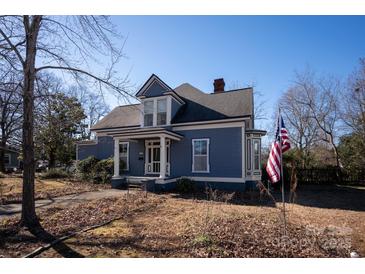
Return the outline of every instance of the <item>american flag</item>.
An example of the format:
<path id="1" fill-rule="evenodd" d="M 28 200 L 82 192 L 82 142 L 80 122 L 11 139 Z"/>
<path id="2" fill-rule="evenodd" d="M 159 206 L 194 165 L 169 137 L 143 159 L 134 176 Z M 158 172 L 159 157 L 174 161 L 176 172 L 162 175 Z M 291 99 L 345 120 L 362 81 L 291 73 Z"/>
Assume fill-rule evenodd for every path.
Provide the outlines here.
<path id="1" fill-rule="evenodd" d="M 283 153 L 290 149 L 290 144 L 287 130 L 285 127 L 283 119 L 280 113 L 278 117 L 277 126 L 275 140 L 272 145 L 269 156 L 267 165 L 266 170 L 272 183 L 276 183 L 280 180 L 281 168 L 281 153 Z M 280 148 L 280 139 L 281 141 L 281 151 Z"/>

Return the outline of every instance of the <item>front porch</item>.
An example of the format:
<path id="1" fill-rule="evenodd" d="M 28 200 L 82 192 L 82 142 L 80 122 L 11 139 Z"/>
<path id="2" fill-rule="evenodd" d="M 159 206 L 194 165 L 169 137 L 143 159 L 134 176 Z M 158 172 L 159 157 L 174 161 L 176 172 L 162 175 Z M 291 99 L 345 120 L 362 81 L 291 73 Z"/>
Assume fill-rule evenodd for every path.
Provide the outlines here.
<path id="1" fill-rule="evenodd" d="M 170 154 L 172 142 L 180 141 L 183 137 L 176 133 L 163 128 L 153 128 L 149 129 L 144 129 L 122 130 L 107 134 L 112 136 L 114 141 L 114 172 L 112 180 L 115 181 L 119 181 L 123 178 L 128 177 L 136 179 L 157 179 L 160 181 L 167 179 L 171 176 L 171 156 Z M 125 174 L 121 174 L 120 165 L 121 159 L 126 162 L 126 170 Z M 133 165 L 138 165 L 141 167 L 143 161 L 143 171 L 140 167 L 138 173 Z M 130 150 L 130 147 L 138 143 L 138 149 Z"/>

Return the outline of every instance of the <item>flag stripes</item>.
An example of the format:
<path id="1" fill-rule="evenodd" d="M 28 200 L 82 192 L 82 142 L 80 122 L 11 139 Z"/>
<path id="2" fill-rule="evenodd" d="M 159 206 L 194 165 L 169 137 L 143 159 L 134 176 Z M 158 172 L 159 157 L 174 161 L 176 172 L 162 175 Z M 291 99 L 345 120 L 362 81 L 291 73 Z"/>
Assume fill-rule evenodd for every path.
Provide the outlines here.
<path id="1" fill-rule="evenodd" d="M 271 147 L 267 165 L 266 170 L 272 183 L 275 183 L 279 181 L 281 177 L 281 154 L 285 152 L 290 149 L 290 143 L 288 135 L 288 132 L 285 127 L 283 119 L 280 114 L 279 114 L 275 139 Z M 281 145 L 279 144 L 281 140 Z"/>

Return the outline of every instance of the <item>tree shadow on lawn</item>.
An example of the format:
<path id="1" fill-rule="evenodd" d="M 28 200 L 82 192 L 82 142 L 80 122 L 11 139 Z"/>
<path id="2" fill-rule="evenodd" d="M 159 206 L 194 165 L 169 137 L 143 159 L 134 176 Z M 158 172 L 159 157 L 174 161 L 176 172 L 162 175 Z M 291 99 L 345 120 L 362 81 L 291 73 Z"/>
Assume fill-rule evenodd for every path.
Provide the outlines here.
<path id="1" fill-rule="evenodd" d="M 80 254 L 62 242 L 56 242 L 60 239 L 46 231 L 43 227 L 40 226 L 32 230 L 32 232 L 25 234 L 21 227 L 17 223 L 13 226 L 5 229 L 0 230 L 0 249 L 4 248 L 5 244 L 9 244 L 15 248 L 23 244 L 30 244 L 36 247 L 32 249 L 34 250 L 38 247 L 44 246 L 45 244 L 49 244 L 54 243 L 51 248 L 52 248 L 59 254 L 63 257 L 68 258 L 80 258 L 85 256 Z M 30 258 L 35 257 L 41 253 L 40 250 L 29 256 Z M 18 249 L 19 253 L 22 251 Z"/>
<path id="2" fill-rule="evenodd" d="M 337 209 L 359 211 L 365 211 L 365 188 L 348 186 L 340 185 L 299 185 L 296 194 L 296 198 L 294 203 L 304 206 L 332 209 Z M 279 197 L 281 194 L 281 192 L 277 190 L 273 196 L 278 197 L 278 201 L 282 201 Z M 286 198 L 288 201 L 289 195 L 289 191 L 286 191 L 287 196 Z"/>
<path id="3" fill-rule="evenodd" d="M 314 207 L 330 209 L 337 209 L 359 211 L 365 211 L 365 187 L 357 187 L 341 185 L 299 185 L 295 194 L 294 204 L 311 207 Z M 231 199 L 226 199 L 232 192 L 218 191 L 216 197 L 212 198 L 203 191 L 198 191 L 189 194 L 175 193 L 177 192 L 170 193 L 171 197 L 189 200 L 210 201 L 220 202 L 230 204 L 255 206 L 276 207 L 275 201 L 280 203 L 282 200 L 281 191 L 278 186 L 277 189 L 272 189 L 271 193 L 274 199 L 265 194 L 260 196 L 259 190 L 251 190 L 244 192 L 236 192 Z M 287 203 L 289 203 L 290 189 L 285 189 L 285 198 Z"/>
<path id="4" fill-rule="evenodd" d="M 176 241 L 175 237 L 161 236 L 152 238 L 155 243 L 166 243 L 155 246 L 150 246 L 142 241 L 145 237 L 136 235 L 136 236 L 129 238 L 118 237 L 117 239 L 112 237 L 88 238 L 81 238 L 72 244 L 75 245 L 82 250 L 84 247 L 88 250 L 92 249 L 94 251 L 91 257 L 103 256 L 113 257 L 117 254 L 111 251 L 117 251 L 120 257 L 125 257 L 120 254 L 126 253 L 126 257 L 155 257 L 159 258 L 163 257 L 180 256 L 186 254 L 186 248 L 183 244 L 175 245 L 169 245 L 169 243 Z M 184 239 L 180 239 L 181 244 Z"/>
<path id="5" fill-rule="evenodd" d="M 257 190 L 252 190 L 245 192 L 237 192 L 217 191 L 213 195 L 205 193 L 205 191 L 197 191 L 193 193 L 187 194 L 180 193 L 174 192 L 170 192 L 169 195 L 174 198 L 189 200 L 206 201 L 206 202 L 210 201 L 219 202 L 226 204 L 241 205 L 255 206 L 276 207 L 275 201 L 266 194 L 260 196 L 260 192 Z"/>

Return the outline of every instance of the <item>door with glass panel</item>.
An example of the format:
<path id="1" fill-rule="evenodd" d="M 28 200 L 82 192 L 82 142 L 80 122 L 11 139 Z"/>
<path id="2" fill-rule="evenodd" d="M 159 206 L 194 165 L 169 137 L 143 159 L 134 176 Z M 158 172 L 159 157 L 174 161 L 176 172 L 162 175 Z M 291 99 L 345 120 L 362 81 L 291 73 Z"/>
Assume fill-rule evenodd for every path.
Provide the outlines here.
<path id="1" fill-rule="evenodd" d="M 155 140 L 157 141 L 146 141 L 145 146 L 146 144 L 146 150 L 145 155 L 146 153 L 145 168 L 145 174 L 154 174 L 158 175 L 160 172 L 161 159 L 160 158 L 160 141 Z M 170 140 L 166 140 L 166 175 L 170 175 Z"/>

